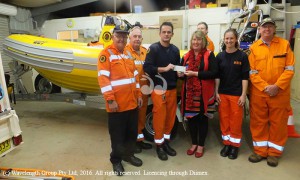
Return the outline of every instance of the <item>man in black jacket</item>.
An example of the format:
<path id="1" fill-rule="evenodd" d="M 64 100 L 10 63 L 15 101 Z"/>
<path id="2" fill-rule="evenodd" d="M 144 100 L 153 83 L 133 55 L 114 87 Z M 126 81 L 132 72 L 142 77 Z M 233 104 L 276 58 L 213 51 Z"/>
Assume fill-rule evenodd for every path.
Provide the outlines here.
<path id="1" fill-rule="evenodd" d="M 150 94 L 153 102 L 153 126 L 155 133 L 154 137 L 154 141 L 157 146 L 157 154 L 160 160 L 168 160 L 168 155 L 172 156 L 176 156 L 176 152 L 169 144 L 171 131 L 174 125 L 176 115 L 177 99 L 176 89 L 177 79 L 177 73 L 173 70 L 175 66 L 179 64 L 180 60 L 180 53 L 178 48 L 174 45 L 170 43 L 170 41 L 173 35 L 173 27 L 172 23 L 168 22 L 164 22 L 160 27 L 160 41 L 153 44 L 149 47 L 145 63 L 143 67 L 145 72 L 150 76 L 154 83 L 154 91 Z"/>

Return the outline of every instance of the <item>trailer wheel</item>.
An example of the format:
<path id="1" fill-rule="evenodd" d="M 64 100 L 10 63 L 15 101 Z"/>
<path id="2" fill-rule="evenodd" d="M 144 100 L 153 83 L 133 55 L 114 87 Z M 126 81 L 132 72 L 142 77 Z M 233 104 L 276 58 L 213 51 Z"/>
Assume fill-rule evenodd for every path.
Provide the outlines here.
<path id="1" fill-rule="evenodd" d="M 153 127 L 153 115 L 152 111 L 153 105 L 149 105 L 147 108 L 146 118 L 145 127 L 143 130 L 143 133 L 146 140 L 152 142 L 154 141 L 154 132 L 155 134 Z M 171 133 L 171 139 L 174 139 L 176 137 L 177 133 L 178 125 L 178 121 L 177 116 L 175 120 L 174 126 Z"/>
<path id="2" fill-rule="evenodd" d="M 61 87 L 58 86 L 47 80 L 47 79 L 40 75 L 38 75 L 35 80 L 35 89 L 37 93 L 48 94 L 53 93 L 57 93 L 61 92 Z"/>

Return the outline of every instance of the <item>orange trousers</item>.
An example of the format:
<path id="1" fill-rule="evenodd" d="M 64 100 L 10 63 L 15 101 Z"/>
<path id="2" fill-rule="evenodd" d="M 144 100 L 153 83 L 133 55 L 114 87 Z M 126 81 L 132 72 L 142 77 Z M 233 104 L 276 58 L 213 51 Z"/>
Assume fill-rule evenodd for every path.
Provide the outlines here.
<path id="1" fill-rule="evenodd" d="M 270 156 L 274 156 L 278 157 L 282 155 L 283 149 L 288 137 L 287 130 L 288 113 L 290 110 L 290 96 L 283 96 L 265 97 L 254 95 L 250 95 L 250 128 L 253 140 L 254 152 L 259 155 L 265 157 Z"/>
<path id="2" fill-rule="evenodd" d="M 161 94 L 160 92 L 154 91 L 152 92 L 151 96 L 153 103 L 153 126 L 155 134 L 154 137 L 154 142 L 158 145 L 163 144 L 165 139 L 168 140 L 170 139 L 170 135 L 175 122 L 177 103 L 177 92 L 176 88 L 171 90 L 167 90 L 165 93 Z"/>
<path id="3" fill-rule="evenodd" d="M 143 141 L 144 139 L 144 135 L 142 131 L 145 127 L 146 117 L 147 108 L 148 104 L 148 100 L 149 96 L 147 95 L 142 95 L 143 104 L 141 108 L 139 108 L 138 113 L 138 134 L 137 141 Z"/>
<path id="4" fill-rule="evenodd" d="M 220 127 L 222 134 L 223 144 L 225 145 L 229 145 L 237 147 L 240 147 L 241 143 L 242 133 L 243 110 L 243 106 L 239 106 L 238 103 L 240 96 L 235 96 L 223 94 L 220 94 L 220 97 L 221 101 L 219 105 L 219 111 Z"/>

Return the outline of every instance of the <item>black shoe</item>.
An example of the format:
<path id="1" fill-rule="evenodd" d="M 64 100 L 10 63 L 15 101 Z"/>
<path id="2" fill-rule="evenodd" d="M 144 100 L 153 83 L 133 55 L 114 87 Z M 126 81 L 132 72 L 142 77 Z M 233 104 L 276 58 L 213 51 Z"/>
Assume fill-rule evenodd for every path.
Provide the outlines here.
<path id="1" fill-rule="evenodd" d="M 137 145 L 138 146 L 142 149 L 151 149 L 152 147 L 153 146 L 149 143 L 146 143 L 142 141 L 140 141 L 136 143 Z"/>
<path id="2" fill-rule="evenodd" d="M 124 157 L 123 160 L 133 165 L 134 166 L 138 167 L 142 166 L 143 163 L 142 160 L 132 155 L 133 156 Z"/>
<path id="3" fill-rule="evenodd" d="M 113 169 L 114 173 L 118 176 L 123 176 L 124 172 L 124 169 L 122 164 L 120 163 L 122 162 L 118 162 L 118 163 L 113 164 Z"/>
<path id="4" fill-rule="evenodd" d="M 227 157 L 231 148 L 231 146 L 229 145 L 225 145 L 220 152 L 220 155 L 223 157 Z"/>
<path id="5" fill-rule="evenodd" d="M 164 142 L 163 147 L 163 149 L 168 155 L 172 156 L 176 156 L 177 153 L 176 152 L 173 148 L 171 148 L 168 142 Z"/>
<path id="6" fill-rule="evenodd" d="M 141 153 L 142 151 L 142 149 L 137 143 L 134 150 L 134 153 Z"/>
<path id="7" fill-rule="evenodd" d="M 236 159 L 238 156 L 238 149 L 240 148 L 232 146 L 231 145 L 231 150 L 229 151 L 228 158 L 231 159 Z"/>
<path id="8" fill-rule="evenodd" d="M 164 161 L 168 160 L 168 157 L 162 146 L 157 146 L 157 147 L 156 151 L 159 159 Z"/>

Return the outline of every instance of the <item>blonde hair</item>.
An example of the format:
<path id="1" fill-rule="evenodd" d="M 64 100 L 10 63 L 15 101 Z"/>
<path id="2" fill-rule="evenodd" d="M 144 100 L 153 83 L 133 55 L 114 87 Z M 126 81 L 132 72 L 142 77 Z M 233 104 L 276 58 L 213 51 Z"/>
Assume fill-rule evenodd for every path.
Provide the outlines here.
<path id="1" fill-rule="evenodd" d="M 208 44 L 208 42 L 206 38 L 206 36 L 202 31 L 198 30 L 194 32 L 191 37 L 190 42 L 190 50 L 192 47 L 192 40 L 194 37 L 198 39 L 202 39 L 202 49 L 206 48 Z"/>

